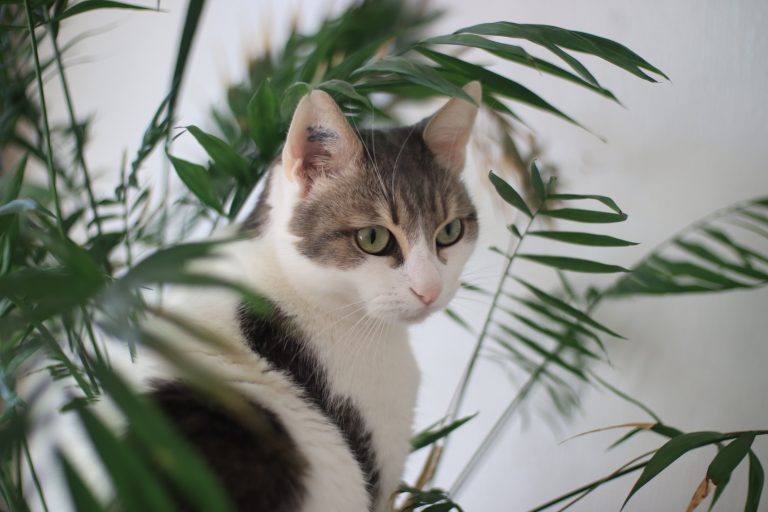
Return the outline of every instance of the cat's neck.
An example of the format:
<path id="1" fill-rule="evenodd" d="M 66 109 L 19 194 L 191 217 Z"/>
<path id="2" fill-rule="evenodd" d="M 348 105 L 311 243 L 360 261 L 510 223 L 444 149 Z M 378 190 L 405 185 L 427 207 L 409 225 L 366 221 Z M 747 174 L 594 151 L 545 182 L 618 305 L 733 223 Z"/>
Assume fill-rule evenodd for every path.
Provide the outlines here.
<path id="1" fill-rule="evenodd" d="M 357 390 L 363 381 L 372 385 L 385 385 L 389 367 L 408 364 L 411 357 L 406 326 L 401 323 L 377 319 L 369 315 L 363 302 L 333 289 L 339 284 L 308 279 L 307 268 L 298 269 L 296 265 L 307 265 L 279 252 L 279 248 L 289 241 L 279 238 L 287 235 L 271 230 L 267 230 L 257 238 L 236 243 L 226 250 L 231 256 L 237 258 L 247 285 L 267 298 L 302 332 L 306 342 L 328 372 L 336 392 L 343 394 Z"/>

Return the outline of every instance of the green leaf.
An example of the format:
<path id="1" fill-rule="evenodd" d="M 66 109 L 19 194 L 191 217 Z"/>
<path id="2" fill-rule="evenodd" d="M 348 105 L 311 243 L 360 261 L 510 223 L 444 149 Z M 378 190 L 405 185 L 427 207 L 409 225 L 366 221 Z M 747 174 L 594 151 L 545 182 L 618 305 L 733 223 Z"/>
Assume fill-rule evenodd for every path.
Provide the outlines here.
<path id="1" fill-rule="evenodd" d="M 56 218 L 54 214 L 38 204 L 35 200 L 27 198 L 13 199 L 7 203 L 0 206 L 0 216 L 17 214 L 29 211 L 40 211 L 54 218 Z"/>
<path id="2" fill-rule="evenodd" d="M 337 79 L 333 79 L 320 83 L 317 87 L 328 92 L 335 93 L 345 97 L 365 106 L 372 111 L 373 107 L 368 98 L 362 95 L 356 91 L 353 85 L 345 81 Z"/>
<path id="3" fill-rule="evenodd" d="M 546 210 L 540 210 L 539 213 L 546 216 L 583 223 L 611 223 L 622 222 L 627 219 L 627 215 L 614 213 L 590 210 L 563 208 L 564 209 Z M 553 195 L 548 197 L 552 199 Z"/>
<path id="4" fill-rule="evenodd" d="M 157 9 L 149 7 L 134 5 L 116 1 L 106 0 L 83 0 L 68 8 L 63 13 L 56 17 L 53 21 L 58 21 L 90 11 L 100 9 L 122 9 L 148 11 L 156 11 Z"/>
<path id="5" fill-rule="evenodd" d="M 524 316 L 506 309 L 504 311 L 520 321 L 522 323 L 532 329 L 552 339 L 559 344 L 573 349 L 589 357 L 598 359 L 598 356 L 593 352 L 585 348 L 578 340 L 575 336 L 569 336 L 563 333 L 548 329 L 540 325 Z"/>
<path id="6" fill-rule="evenodd" d="M 417 51 L 443 67 L 446 71 L 459 73 L 466 80 L 476 79 L 481 81 L 487 93 L 494 93 L 551 113 L 582 128 L 583 126 L 529 89 L 516 82 L 482 67 L 450 56 L 421 47 L 415 47 Z"/>
<path id="7" fill-rule="evenodd" d="M 659 255 L 655 255 L 649 260 L 649 264 L 659 269 L 664 273 L 670 274 L 674 276 L 688 276 L 703 281 L 703 285 L 708 286 L 713 285 L 722 289 L 748 287 L 748 284 L 733 280 L 722 275 L 722 273 L 715 272 L 696 264 L 681 260 L 672 260 Z"/>
<path id="8" fill-rule="evenodd" d="M 531 182 L 534 189 L 541 202 L 545 202 L 547 195 L 546 190 L 537 164 L 535 160 L 531 162 L 530 170 L 531 174 Z"/>
<path id="9" fill-rule="evenodd" d="M 603 342 L 596 334 L 579 323 L 574 322 L 566 318 L 564 318 L 552 312 L 545 306 L 535 301 L 519 297 L 513 297 L 513 299 L 528 307 L 528 308 L 553 321 L 563 326 L 569 331 L 574 331 L 593 339 L 603 352 L 605 352 L 605 348 Z"/>
<path id="10" fill-rule="evenodd" d="M 661 71 L 624 46 L 607 39 L 582 32 L 574 31 L 546 25 L 522 24 L 507 22 L 496 22 L 476 25 L 458 30 L 457 33 L 469 33 L 525 39 L 550 49 L 554 46 L 567 48 L 572 50 L 597 56 L 647 81 L 656 81 L 641 70 L 646 70 L 667 78 Z"/>
<path id="11" fill-rule="evenodd" d="M 280 107 L 277 96 L 269 79 L 265 79 L 261 83 L 249 101 L 246 108 L 248 125 L 251 137 L 255 142 L 262 155 L 269 157 L 274 155 L 281 143 L 282 136 Z M 292 90 L 297 91 L 303 91 L 291 108 L 287 117 L 291 115 L 299 99 L 309 92 L 310 88 L 308 84 L 293 84 L 298 87 Z"/>
<path id="12" fill-rule="evenodd" d="M 759 459 L 753 452 L 749 452 L 749 465 L 748 488 L 745 508 L 745 512 L 758 512 L 762 492 L 764 483 L 764 472 Z"/>
<path id="13" fill-rule="evenodd" d="M 91 512 L 107 512 L 107 508 L 101 505 L 82 479 L 73 465 L 60 451 L 57 456 L 62 467 L 74 508 L 78 511 Z"/>
<path id="14" fill-rule="evenodd" d="M 211 178 L 206 168 L 200 165 L 178 158 L 168 155 L 178 176 L 191 192 L 205 205 L 215 210 L 219 213 L 223 213 L 222 207 L 218 198 L 217 198 Z"/>
<path id="15" fill-rule="evenodd" d="M 548 197 L 549 200 L 559 201 L 570 200 L 595 200 L 600 202 L 605 205 L 618 214 L 623 214 L 623 213 L 617 204 L 610 198 L 606 196 L 598 195 L 567 194 L 553 194 Z"/>
<path id="16" fill-rule="evenodd" d="M 710 504 L 710 511 L 718 500 L 729 481 L 732 472 L 741 462 L 747 455 L 756 436 L 754 433 L 744 433 L 736 439 L 720 450 L 708 467 L 706 476 L 716 487 L 715 493 Z"/>
<path id="17" fill-rule="evenodd" d="M 622 510 L 634 494 L 676 460 L 687 452 L 702 446 L 718 442 L 724 440 L 724 434 L 717 432 L 695 432 L 680 435 L 671 439 L 660 448 L 647 463 L 643 471 L 631 490 L 622 507 Z"/>
<path id="18" fill-rule="evenodd" d="M 493 171 L 489 171 L 489 178 L 500 197 L 506 202 L 519 210 L 529 217 L 533 216 L 527 205 L 520 195 L 505 181 L 499 177 L 493 172 Z"/>
<path id="19" fill-rule="evenodd" d="M 433 68 L 425 64 L 398 56 L 389 56 L 367 65 L 357 70 L 353 76 L 358 77 L 373 73 L 393 73 L 408 81 L 420 85 L 449 96 L 462 98 L 472 103 L 475 101 L 464 92 L 462 88 L 445 79 Z"/>
<path id="20" fill-rule="evenodd" d="M 450 308 L 444 309 L 444 313 L 455 322 L 470 333 L 474 334 L 474 333 L 470 325 L 460 316 L 454 311 Z"/>
<path id="21" fill-rule="evenodd" d="M 507 44 L 473 34 L 452 34 L 432 38 L 422 41 L 419 45 L 449 44 L 483 49 L 501 58 L 535 69 L 540 72 L 549 74 L 558 77 L 587 88 L 599 94 L 618 102 L 613 94 L 596 83 L 592 83 L 571 73 L 566 70 L 547 61 L 533 56 L 520 46 Z"/>
<path id="22" fill-rule="evenodd" d="M 518 239 L 522 239 L 523 236 L 515 224 L 511 224 L 507 226 L 508 230 Z"/>
<path id="23" fill-rule="evenodd" d="M 77 412 L 90 440 L 109 474 L 111 482 L 115 485 L 120 504 L 127 510 L 170 510 L 175 507 L 164 491 L 157 478 L 140 458 L 136 450 L 132 449 L 110 432 L 108 428 L 86 407 L 80 407 Z"/>
<path id="24" fill-rule="evenodd" d="M 411 452 L 417 451 L 436 442 L 437 441 L 448 436 L 449 434 L 477 416 L 478 413 L 458 419 L 443 427 L 436 430 L 428 429 L 417 434 L 411 438 Z"/>
<path id="25" fill-rule="evenodd" d="M 545 349 L 538 343 L 514 329 L 502 324 L 496 323 L 505 333 L 512 336 L 535 352 L 546 359 L 551 361 L 585 381 L 588 379 L 581 369 L 563 360 L 556 352 Z M 498 337 L 493 337 L 503 348 L 512 348 L 509 343 Z"/>
<path id="26" fill-rule="evenodd" d="M 711 479 L 713 484 L 717 486 L 724 480 L 728 478 L 732 472 L 748 454 L 756 436 L 754 432 L 748 432 L 741 435 L 720 450 L 709 466 L 707 472 L 707 476 Z"/>
<path id="27" fill-rule="evenodd" d="M 186 128 L 200 144 L 221 171 L 233 177 L 243 184 L 250 182 L 248 175 L 248 163 L 245 159 L 232 149 L 229 144 L 219 138 L 204 132 L 194 125 L 189 125 Z"/>
<path id="28" fill-rule="evenodd" d="M 0 175 L 3 175 L 2 184 L 2 192 L 0 195 L 0 203 L 5 204 L 13 200 L 18 198 L 23 183 L 28 155 L 24 155 L 14 167 L 7 172 L 3 171 Z"/>
<path id="29" fill-rule="evenodd" d="M 586 314 L 567 304 L 561 300 L 554 297 L 525 281 L 519 278 L 514 279 L 519 282 L 535 295 L 539 300 L 552 307 L 576 319 L 613 336 L 623 339 L 623 337 L 599 323 L 595 321 Z"/>
<path id="30" fill-rule="evenodd" d="M 189 446 L 175 431 L 169 422 L 156 407 L 145 399 L 133 393 L 120 377 L 101 363 L 93 362 L 94 370 L 104 389 L 117 406 L 122 410 L 128 420 L 130 433 L 149 451 L 157 467 L 194 503 L 202 510 L 213 510 L 225 512 L 234 512 L 228 498 L 200 455 Z"/>
<path id="31" fill-rule="evenodd" d="M 310 84 L 303 82 L 297 82 L 288 87 L 283 94 L 280 105 L 280 111 L 283 119 L 291 119 L 299 100 L 312 91 L 312 87 Z M 257 119 L 252 119 L 254 123 L 261 122 Z M 269 127 L 265 125 L 264 129 L 269 129 Z M 251 122 L 249 118 L 249 126 Z"/>
<path id="32" fill-rule="evenodd" d="M 559 256 L 555 256 L 531 254 L 517 254 L 518 257 L 563 270 L 590 273 L 606 273 L 629 272 L 628 270 L 622 267 L 583 259 Z"/>
<path id="33" fill-rule="evenodd" d="M 554 240 L 566 243 L 589 246 L 612 247 L 620 247 L 637 245 L 637 243 L 627 241 L 610 236 L 581 232 L 557 231 L 529 231 L 527 235 Z"/>

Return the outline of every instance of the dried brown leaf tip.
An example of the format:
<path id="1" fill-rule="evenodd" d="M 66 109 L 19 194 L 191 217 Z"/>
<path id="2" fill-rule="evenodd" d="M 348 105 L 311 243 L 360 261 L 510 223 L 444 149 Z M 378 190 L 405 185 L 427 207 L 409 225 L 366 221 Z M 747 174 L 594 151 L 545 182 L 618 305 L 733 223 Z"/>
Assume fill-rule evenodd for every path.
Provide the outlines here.
<path id="1" fill-rule="evenodd" d="M 691 499 L 687 508 L 687 512 L 693 512 L 709 494 L 711 485 L 711 480 L 707 477 L 705 477 L 698 486 L 693 495 Z"/>

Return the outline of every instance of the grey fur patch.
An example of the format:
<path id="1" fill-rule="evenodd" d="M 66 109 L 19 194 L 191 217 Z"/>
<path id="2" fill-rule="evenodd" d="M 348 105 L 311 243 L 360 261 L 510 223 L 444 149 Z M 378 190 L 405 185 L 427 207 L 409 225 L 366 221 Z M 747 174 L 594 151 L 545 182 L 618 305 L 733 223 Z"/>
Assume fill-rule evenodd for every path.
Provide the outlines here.
<path id="1" fill-rule="evenodd" d="M 390 260 L 393 267 L 403 263 L 408 244 L 422 236 L 432 239 L 440 225 L 457 217 L 464 220 L 464 239 L 475 240 L 478 232 L 476 212 L 465 186 L 457 174 L 439 166 L 422 137 L 423 125 L 387 129 L 366 129 L 359 134 L 364 148 L 360 161 L 340 172 L 329 168 L 327 176 L 315 181 L 309 194 L 295 206 L 289 229 L 300 239 L 297 243 L 300 252 L 318 263 L 343 269 L 354 268 L 370 256 L 359 249 L 354 239 L 357 230 L 372 225 L 380 225 L 404 234 L 406 247 L 400 247 Z"/>

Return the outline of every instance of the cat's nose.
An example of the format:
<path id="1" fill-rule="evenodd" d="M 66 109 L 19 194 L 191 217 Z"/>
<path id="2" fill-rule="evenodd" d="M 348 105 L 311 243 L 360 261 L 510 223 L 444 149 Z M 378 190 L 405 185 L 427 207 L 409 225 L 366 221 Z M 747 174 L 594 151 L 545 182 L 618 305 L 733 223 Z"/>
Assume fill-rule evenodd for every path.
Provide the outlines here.
<path id="1" fill-rule="evenodd" d="M 437 284 L 438 285 L 428 286 L 424 287 L 424 289 L 418 289 L 411 288 L 412 293 L 426 306 L 430 305 L 437 299 L 440 294 L 441 290 L 441 285 Z"/>

